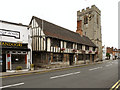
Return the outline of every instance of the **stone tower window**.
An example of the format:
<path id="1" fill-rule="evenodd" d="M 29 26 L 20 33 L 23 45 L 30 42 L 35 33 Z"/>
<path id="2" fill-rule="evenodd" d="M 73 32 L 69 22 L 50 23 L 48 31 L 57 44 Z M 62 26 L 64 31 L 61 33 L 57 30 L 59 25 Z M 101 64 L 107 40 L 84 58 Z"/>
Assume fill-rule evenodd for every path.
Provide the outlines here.
<path id="1" fill-rule="evenodd" d="M 88 24 L 88 18 L 85 14 L 84 19 L 84 24 Z"/>

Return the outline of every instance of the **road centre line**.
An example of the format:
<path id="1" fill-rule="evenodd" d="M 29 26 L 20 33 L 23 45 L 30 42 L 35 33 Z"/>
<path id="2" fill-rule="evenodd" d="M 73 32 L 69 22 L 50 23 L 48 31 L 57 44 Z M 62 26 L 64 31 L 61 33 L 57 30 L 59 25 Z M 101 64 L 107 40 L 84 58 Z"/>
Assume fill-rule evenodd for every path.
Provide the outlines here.
<path id="1" fill-rule="evenodd" d="M 50 79 L 53 79 L 63 77 L 71 75 L 79 74 L 81 72 L 73 72 L 75 73 L 71 73 L 62 75 L 50 77 Z"/>
<path id="2" fill-rule="evenodd" d="M 103 67 L 99 67 L 95 68 L 89 69 L 90 71 L 95 70 Z"/>
<path id="3" fill-rule="evenodd" d="M 0 89 L 5 88 L 17 86 L 25 84 L 23 83 L 19 83 L 17 84 L 9 85 L 0 87 Z"/>
<path id="4" fill-rule="evenodd" d="M 109 64 L 107 65 L 105 66 L 107 67 L 112 65 L 113 64 Z"/>

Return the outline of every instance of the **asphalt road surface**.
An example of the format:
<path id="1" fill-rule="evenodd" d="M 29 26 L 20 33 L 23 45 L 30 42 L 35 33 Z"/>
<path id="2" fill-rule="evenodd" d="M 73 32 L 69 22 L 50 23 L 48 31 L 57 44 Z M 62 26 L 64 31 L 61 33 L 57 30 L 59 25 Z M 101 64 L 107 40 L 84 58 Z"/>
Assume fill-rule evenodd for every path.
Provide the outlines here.
<path id="1" fill-rule="evenodd" d="M 36 73 L 28 75 L 24 75 L 12 77 L 7 77 L 2 79 L 2 85 L 4 85 L 0 88 L 111 88 L 118 80 L 118 60 L 113 60 L 111 61 L 105 62 L 101 64 L 92 65 L 88 65 L 88 66 L 74 68 L 61 70 L 57 71 L 48 72 L 44 73 Z"/>

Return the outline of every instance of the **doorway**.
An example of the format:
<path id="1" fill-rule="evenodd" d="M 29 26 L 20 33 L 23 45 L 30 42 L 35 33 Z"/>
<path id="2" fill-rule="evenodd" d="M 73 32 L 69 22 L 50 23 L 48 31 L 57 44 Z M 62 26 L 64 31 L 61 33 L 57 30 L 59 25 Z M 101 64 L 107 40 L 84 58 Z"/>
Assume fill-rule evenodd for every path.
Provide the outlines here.
<path id="1" fill-rule="evenodd" d="M 2 72 L 6 72 L 6 54 L 2 54 Z"/>
<path id="2" fill-rule="evenodd" d="M 92 62 L 94 62 L 94 55 L 92 55 Z"/>
<path id="3" fill-rule="evenodd" d="M 73 65 L 73 58 L 74 54 L 69 54 L 69 65 Z"/>

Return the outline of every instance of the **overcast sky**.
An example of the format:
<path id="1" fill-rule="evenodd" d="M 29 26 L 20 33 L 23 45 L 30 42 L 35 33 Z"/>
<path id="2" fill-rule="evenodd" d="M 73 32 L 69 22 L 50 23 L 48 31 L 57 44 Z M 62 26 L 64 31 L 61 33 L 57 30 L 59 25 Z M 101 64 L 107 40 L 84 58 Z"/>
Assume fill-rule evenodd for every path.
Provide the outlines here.
<path id="1" fill-rule="evenodd" d="M 77 23 L 77 11 L 87 7 L 91 7 L 91 5 L 95 5 L 101 10 L 101 14 L 102 38 L 103 45 L 108 46 L 118 47 L 118 1 L 120 1 L 120 0 L 0 0 L 0 20 L 3 20 L 18 23 L 22 23 L 28 25 L 33 15 L 58 25 L 71 30 L 74 31 L 76 31 Z"/>

